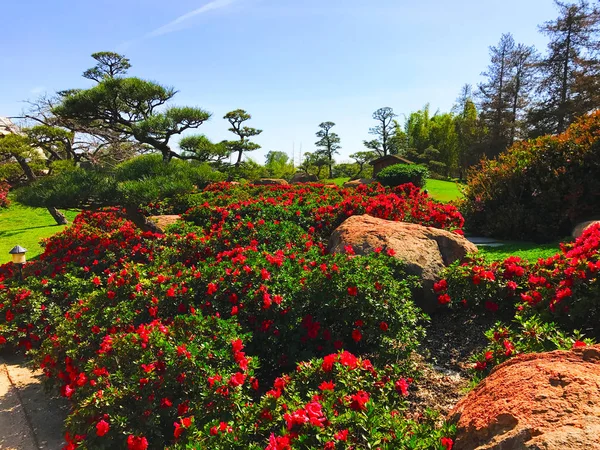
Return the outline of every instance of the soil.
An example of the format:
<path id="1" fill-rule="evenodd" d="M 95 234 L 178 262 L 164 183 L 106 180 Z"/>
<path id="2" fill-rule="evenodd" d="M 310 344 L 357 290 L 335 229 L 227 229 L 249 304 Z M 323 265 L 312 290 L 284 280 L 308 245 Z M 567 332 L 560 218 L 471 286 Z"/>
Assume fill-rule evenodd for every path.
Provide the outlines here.
<path id="1" fill-rule="evenodd" d="M 487 343 L 484 332 L 492 327 L 497 318 L 461 310 L 453 311 L 444 310 L 431 315 L 431 320 L 426 329 L 427 334 L 419 350 L 419 355 L 416 359 L 417 368 L 420 372 L 419 380 L 415 384 L 417 389 L 412 392 L 410 398 L 413 414 L 420 415 L 427 409 L 439 411 L 442 417 L 447 415 L 457 402 L 468 392 L 470 385 L 470 376 L 468 371 L 471 366 L 470 357 L 484 348 Z"/>

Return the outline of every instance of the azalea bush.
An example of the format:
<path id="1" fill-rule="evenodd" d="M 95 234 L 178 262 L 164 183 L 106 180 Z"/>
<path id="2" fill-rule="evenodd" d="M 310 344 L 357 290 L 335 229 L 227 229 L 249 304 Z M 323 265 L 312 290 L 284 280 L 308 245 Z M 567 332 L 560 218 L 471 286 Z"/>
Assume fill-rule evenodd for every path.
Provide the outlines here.
<path id="1" fill-rule="evenodd" d="M 557 136 L 550 135 L 527 141 L 517 142 L 505 153 L 493 160 L 483 160 L 480 166 L 470 171 L 461 209 L 472 231 L 501 238 L 520 240 L 550 241 L 570 234 L 575 224 L 594 216 L 600 209 L 600 112 L 595 112 L 574 123 L 563 133 Z"/>
<path id="2" fill-rule="evenodd" d="M 309 448 L 321 443 L 331 449 L 348 445 L 400 448 L 451 448 L 452 430 L 430 416 L 417 420 L 407 413 L 410 379 L 415 373 L 412 355 L 423 336 L 426 317 L 413 303 L 410 292 L 419 281 L 406 275 L 403 264 L 382 248 L 367 256 L 356 256 L 349 246 L 343 254 L 328 254 L 326 234 L 349 215 L 367 213 L 395 220 L 407 220 L 460 231 L 463 219 L 455 209 L 434 203 L 412 185 L 389 190 L 379 186 L 349 191 L 317 185 L 294 187 L 247 187 L 220 183 L 185 197 L 185 202 L 196 202 L 166 234 L 143 232 L 132 223 L 120 208 L 81 212 L 70 227 L 46 241 L 44 254 L 24 266 L 22 280 L 12 263 L 0 266 L 0 347 L 24 349 L 48 379 L 49 383 L 73 404 L 66 422 L 67 449 L 98 448 Z M 336 384 L 336 398 L 327 393 L 319 402 L 323 414 L 316 417 L 323 430 L 293 424 L 289 430 L 286 414 L 301 416 L 326 381 Z M 159 208 L 169 209 L 184 198 L 156 202 Z M 366 409 L 353 407 L 353 395 Z M 272 403 L 276 389 L 282 389 L 277 403 Z M 272 423 L 265 423 L 262 414 L 274 417 Z M 283 389 L 282 380 L 290 379 L 289 388 Z"/>
<path id="3" fill-rule="evenodd" d="M 510 257 L 503 261 L 489 264 L 481 259 L 476 258 L 461 264 L 455 264 L 447 269 L 442 280 L 434 286 L 440 303 L 445 304 L 481 307 L 493 312 L 506 312 L 510 314 L 518 311 L 539 313 L 547 322 L 556 321 L 562 325 L 572 329 L 581 328 L 589 330 L 595 335 L 599 335 L 600 306 L 597 300 L 600 294 L 598 279 L 600 271 L 600 225 L 596 224 L 585 230 L 583 234 L 572 243 L 561 245 L 561 252 L 551 257 L 534 262 L 524 261 L 517 257 Z"/>
<path id="4" fill-rule="evenodd" d="M 472 356 L 473 365 L 472 370 L 474 380 L 478 381 L 486 375 L 496 366 L 519 354 L 544 352 L 556 350 L 568 350 L 593 344 L 593 340 L 589 338 L 583 338 L 582 334 L 577 330 L 571 333 L 563 331 L 554 322 L 547 322 L 535 314 L 527 317 L 523 314 L 517 314 L 512 323 L 508 324 L 498 322 L 485 333 L 488 344 L 483 350 Z"/>
<path id="5" fill-rule="evenodd" d="M 6 208 L 10 205 L 10 201 L 8 198 L 8 194 L 10 186 L 6 182 L 2 181 L 0 181 L 0 208 Z"/>
<path id="6" fill-rule="evenodd" d="M 192 424 L 200 428 L 215 421 L 231 421 L 238 405 L 249 403 L 252 386 L 257 384 L 252 371 L 256 364 L 255 359 L 245 357 L 243 340 L 248 337 L 241 334 L 235 322 L 196 315 L 178 316 L 170 324 L 157 320 L 130 330 L 102 336 L 100 345 L 88 360 L 74 361 L 48 344 L 40 350 L 41 365 L 46 374 L 61 383 L 61 392 L 78 406 L 69 416 L 67 423 L 69 444 L 86 448 L 126 448 L 130 440 L 142 440 L 151 444 L 150 448 L 162 447 L 163 443 L 187 440 L 186 430 Z M 58 364 L 56 358 L 64 358 L 64 364 Z M 60 333 L 61 337 L 67 337 L 69 333 Z M 75 331 L 77 324 L 70 327 Z"/>
<path id="7" fill-rule="evenodd" d="M 360 358 L 347 351 L 342 351 L 300 363 L 294 372 L 277 378 L 269 390 L 255 403 L 241 411 L 237 420 L 233 422 L 214 422 L 201 428 L 194 423 L 189 430 L 194 442 L 202 448 L 219 449 L 261 449 L 276 450 L 290 448 L 314 448 L 335 449 L 348 448 L 451 449 L 452 443 L 453 426 L 435 427 L 436 415 L 431 412 L 416 419 L 407 419 L 412 379 L 404 377 L 394 366 L 376 367 L 367 359 Z M 179 443 L 174 449 L 183 449 L 188 447 Z"/>
<path id="8" fill-rule="evenodd" d="M 216 229 L 228 223 L 247 222 L 254 224 L 259 220 L 270 221 L 289 221 L 297 224 L 307 231 L 326 237 L 347 218 L 353 215 L 366 214 L 389 220 L 408 222 L 460 232 L 464 224 L 464 219 L 455 206 L 436 202 L 420 189 L 412 184 L 406 184 L 393 188 L 386 188 L 378 184 L 370 185 L 362 185 L 354 189 L 318 184 L 299 184 L 283 186 L 269 186 L 235 185 L 231 183 L 217 183 L 209 186 L 200 193 L 174 198 L 167 202 L 172 208 L 168 209 L 164 202 L 150 205 L 145 211 L 150 214 L 158 212 L 185 213 L 184 218 L 206 229 Z"/>
<path id="9" fill-rule="evenodd" d="M 585 230 L 581 237 L 569 244 L 562 244 L 560 253 L 548 258 L 541 258 L 537 261 L 528 261 L 512 256 L 503 261 L 489 263 L 482 259 L 475 257 L 461 264 L 457 263 L 445 270 L 443 279 L 434 285 L 440 304 L 459 309 L 477 310 L 481 313 L 497 315 L 501 320 L 486 333 L 489 344 L 484 350 L 473 356 L 473 368 L 476 381 L 497 365 L 521 353 L 539 352 L 570 348 L 592 344 L 600 335 L 599 319 L 600 309 L 598 302 L 600 291 L 598 280 L 600 269 L 600 225 L 594 225 Z M 581 331 L 588 335 L 586 339 Z"/>

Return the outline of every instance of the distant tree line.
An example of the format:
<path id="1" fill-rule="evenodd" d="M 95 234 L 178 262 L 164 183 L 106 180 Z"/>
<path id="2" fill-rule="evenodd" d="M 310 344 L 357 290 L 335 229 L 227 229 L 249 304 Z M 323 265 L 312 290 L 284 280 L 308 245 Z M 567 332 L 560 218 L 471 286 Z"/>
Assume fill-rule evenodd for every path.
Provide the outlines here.
<path id="1" fill-rule="evenodd" d="M 409 160 L 427 165 L 433 176 L 463 178 L 468 168 L 476 164 L 483 158 L 492 158 L 504 151 L 517 140 L 562 132 L 576 119 L 600 107 L 600 11 L 586 0 L 573 3 L 556 2 L 558 17 L 539 26 L 539 30 L 550 39 L 546 51 L 540 54 L 533 46 L 515 42 L 511 33 L 504 33 L 496 45 L 490 47 L 490 62 L 483 74 L 484 80 L 474 88 L 467 84 L 462 87 L 454 106 L 450 112 L 432 112 L 427 103 L 421 110 L 405 115 L 402 122 L 391 107 L 378 108 L 372 115 L 374 124 L 368 131 L 370 138 L 363 141 L 364 148 L 350 153 L 351 161 L 335 163 L 343 144 L 332 121 L 321 121 L 316 132 L 315 150 L 305 154 L 297 167 L 284 151 L 268 151 L 264 165 L 247 157 L 249 153 L 261 147 L 252 140 L 263 131 L 249 126 L 251 115 L 243 109 L 236 109 L 224 115 L 233 139 L 214 142 L 202 134 L 189 134 L 211 118 L 211 113 L 194 106 L 170 106 L 177 90 L 129 74 L 131 63 L 126 57 L 112 52 L 93 53 L 95 65 L 82 74 L 95 83 L 91 88 L 64 90 L 33 102 L 22 118 L 26 123 L 17 134 L 0 135 L 0 179 L 8 179 L 12 184 L 27 183 L 76 167 L 93 170 L 109 170 L 137 155 L 158 152 L 166 165 L 175 158 L 193 164 L 205 164 L 229 178 L 290 177 L 298 170 L 323 178 L 346 177 L 367 177 L 371 175 L 371 160 L 389 155 L 400 155 Z M 49 208 L 58 223 L 66 221 L 59 211 Z M 185 133 L 176 145 L 173 141 Z"/>

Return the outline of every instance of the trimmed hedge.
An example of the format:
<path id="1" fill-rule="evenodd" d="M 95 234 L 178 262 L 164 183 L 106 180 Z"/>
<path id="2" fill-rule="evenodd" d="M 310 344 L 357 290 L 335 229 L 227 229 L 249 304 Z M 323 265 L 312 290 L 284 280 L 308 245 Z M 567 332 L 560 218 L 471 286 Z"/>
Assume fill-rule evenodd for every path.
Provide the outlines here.
<path id="1" fill-rule="evenodd" d="M 422 165 L 408 164 L 395 164 L 382 169 L 376 176 L 376 178 L 382 185 L 391 187 L 398 186 L 402 184 L 411 183 L 416 186 L 423 187 L 429 174 L 428 168 Z"/>
<path id="2" fill-rule="evenodd" d="M 533 140 L 518 142 L 496 159 L 482 161 L 480 165 L 469 173 L 464 202 L 461 207 L 470 231 L 500 238 L 519 240 L 551 241 L 569 234 L 576 223 L 600 215 L 600 111 L 577 120 L 566 132 L 557 136 L 544 136 Z"/>

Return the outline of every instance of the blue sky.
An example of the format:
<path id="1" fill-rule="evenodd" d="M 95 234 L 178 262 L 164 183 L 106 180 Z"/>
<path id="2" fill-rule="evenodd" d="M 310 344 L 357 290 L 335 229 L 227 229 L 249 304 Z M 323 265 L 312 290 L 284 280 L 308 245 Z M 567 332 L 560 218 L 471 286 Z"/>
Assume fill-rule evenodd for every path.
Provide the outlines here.
<path id="1" fill-rule="evenodd" d="M 489 61 L 488 46 L 496 44 L 503 32 L 512 32 L 516 40 L 545 50 L 546 40 L 537 30 L 537 25 L 558 15 L 552 0 L 431 0 L 425 1 L 385 0 L 305 0 L 294 2 L 283 0 L 116 0 L 24 0 L 2 4 L 4 46 L 0 54 L 0 116 L 18 116 L 28 99 L 35 99 L 40 93 L 92 85 L 80 75 L 95 62 L 88 56 L 95 51 L 117 51 L 126 55 L 132 62 L 131 74 L 175 87 L 178 91 L 173 104 L 199 106 L 213 113 L 212 119 L 197 130 L 216 141 L 232 137 L 222 116 L 231 109 L 244 108 L 254 116 L 249 125 L 265 130 L 255 141 L 264 147 L 250 155 L 261 163 L 268 150 L 296 151 L 313 151 L 319 122 L 334 121 L 343 146 L 338 161 L 347 160 L 349 154 L 363 149 L 362 140 L 370 139 L 371 113 L 381 106 L 390 106 L 398 113 L 407 114 L 430 102 L 432 110 L 450 110 L 463 83 L 477 84 Z"/>

